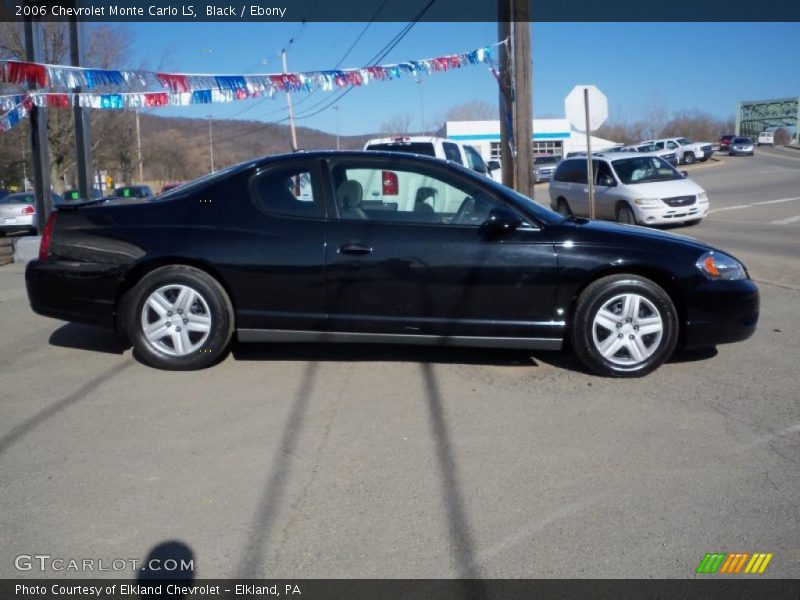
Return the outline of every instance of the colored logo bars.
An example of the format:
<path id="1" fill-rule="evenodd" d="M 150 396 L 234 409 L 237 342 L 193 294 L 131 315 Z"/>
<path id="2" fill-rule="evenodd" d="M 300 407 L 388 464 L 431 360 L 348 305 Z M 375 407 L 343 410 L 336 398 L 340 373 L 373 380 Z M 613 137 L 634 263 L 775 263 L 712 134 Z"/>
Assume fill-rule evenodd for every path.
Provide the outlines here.
<path id="1" fill-rule="evenodd" d="M 696 573 L 701 574 L 714 574 L 718 573 L 723 574 L 763 574 L 773 556 L 773 553 L 706 553 L 700 564 L 697 568 Z"/>

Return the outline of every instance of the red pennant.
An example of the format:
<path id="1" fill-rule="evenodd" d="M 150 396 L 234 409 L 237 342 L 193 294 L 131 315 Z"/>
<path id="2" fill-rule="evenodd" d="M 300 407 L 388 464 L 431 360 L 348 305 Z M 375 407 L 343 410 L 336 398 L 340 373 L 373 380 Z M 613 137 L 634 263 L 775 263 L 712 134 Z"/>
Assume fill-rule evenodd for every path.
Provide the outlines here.
<path id="1" fill-rule="evenodd" d="M 146 107 L 157 107 L 164 106 L 168 105 L 168 94 L 163 92 L 159 93 L 144 93 L 144 102 Z"/>
<path id="2" fill-rule="evenodd" d="M 9 83 L 24 84 L 34 84 L 40 88 L 46 87 L 48 83 L 48 78 L 45 66 L 33 63 L 14 61 L 8 61 L 8 77 L 7 79 Z"/>
<path id="3" fill-rule="evenodd" d="M 190 92 L 191 90 L 188 81 L 187 75 L 163 73 L 157 73 L 156 76 L 159 82 L 174 92 Z"/>

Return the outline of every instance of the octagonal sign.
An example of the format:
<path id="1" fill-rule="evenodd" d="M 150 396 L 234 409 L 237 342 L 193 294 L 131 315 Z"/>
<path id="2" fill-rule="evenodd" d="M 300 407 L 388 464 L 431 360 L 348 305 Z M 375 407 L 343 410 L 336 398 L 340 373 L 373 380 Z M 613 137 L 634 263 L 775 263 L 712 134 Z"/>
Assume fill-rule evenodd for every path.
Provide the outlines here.
<path id="1" fill-rule="evenodd" d="M 586 131 L 586 122 L 584 98 L 584 90 L 588 90 L 589 112 L 589 123 L 590 131 L 594 131 L 600 127 L 608 117 L 608 105 L 606 96 L 594 85 L 579 85 L 574 87 L 565 99 L 565 113 L 566 117 L 574 128 L 578 131 L 582 132 Z"/>

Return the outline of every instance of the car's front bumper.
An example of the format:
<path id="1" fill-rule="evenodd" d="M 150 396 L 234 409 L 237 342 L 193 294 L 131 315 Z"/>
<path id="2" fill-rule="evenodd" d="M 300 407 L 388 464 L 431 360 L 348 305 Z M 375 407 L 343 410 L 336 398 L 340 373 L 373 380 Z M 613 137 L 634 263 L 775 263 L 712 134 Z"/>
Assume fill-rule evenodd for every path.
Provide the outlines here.
<path id="1" fill-rule="evenodd" d="M 661 225 L 685 222 L 704 218 L 708 214 L 709 208 L 709 204 L 706 200 L 705 202 L 697 202 L 687 206 L 675 207 L 671 207 L 665 204 L 658 206 L 637 206 L 634 208 L 637 220 L 640 224 L 647 225 Z"/>
<path id="2" fill-rule="evenodd" d="M 688 348 L 695 347 L 704 347 L 740 341 L 749 338 L 755 332 L 759 316 L 759 291 L 753 280 L 735 281 L 701 281 L 689 292 L 684 324 L 683 346 Z"/>

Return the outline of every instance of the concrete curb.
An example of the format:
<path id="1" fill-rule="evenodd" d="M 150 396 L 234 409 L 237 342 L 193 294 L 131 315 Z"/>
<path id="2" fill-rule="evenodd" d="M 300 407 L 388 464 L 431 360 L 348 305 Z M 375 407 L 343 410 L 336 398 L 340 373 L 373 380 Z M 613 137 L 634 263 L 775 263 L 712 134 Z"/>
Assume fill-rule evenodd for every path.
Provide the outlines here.
<path id="1" fill-rule="evenodd" d="M 26 263 L 37 258 L 39 253 L 39 248 L 41 240 L 41 236 L 26 236 L 24 237 L 14 238 L 13 242 L 14 248 L 14 262 Z"/>

